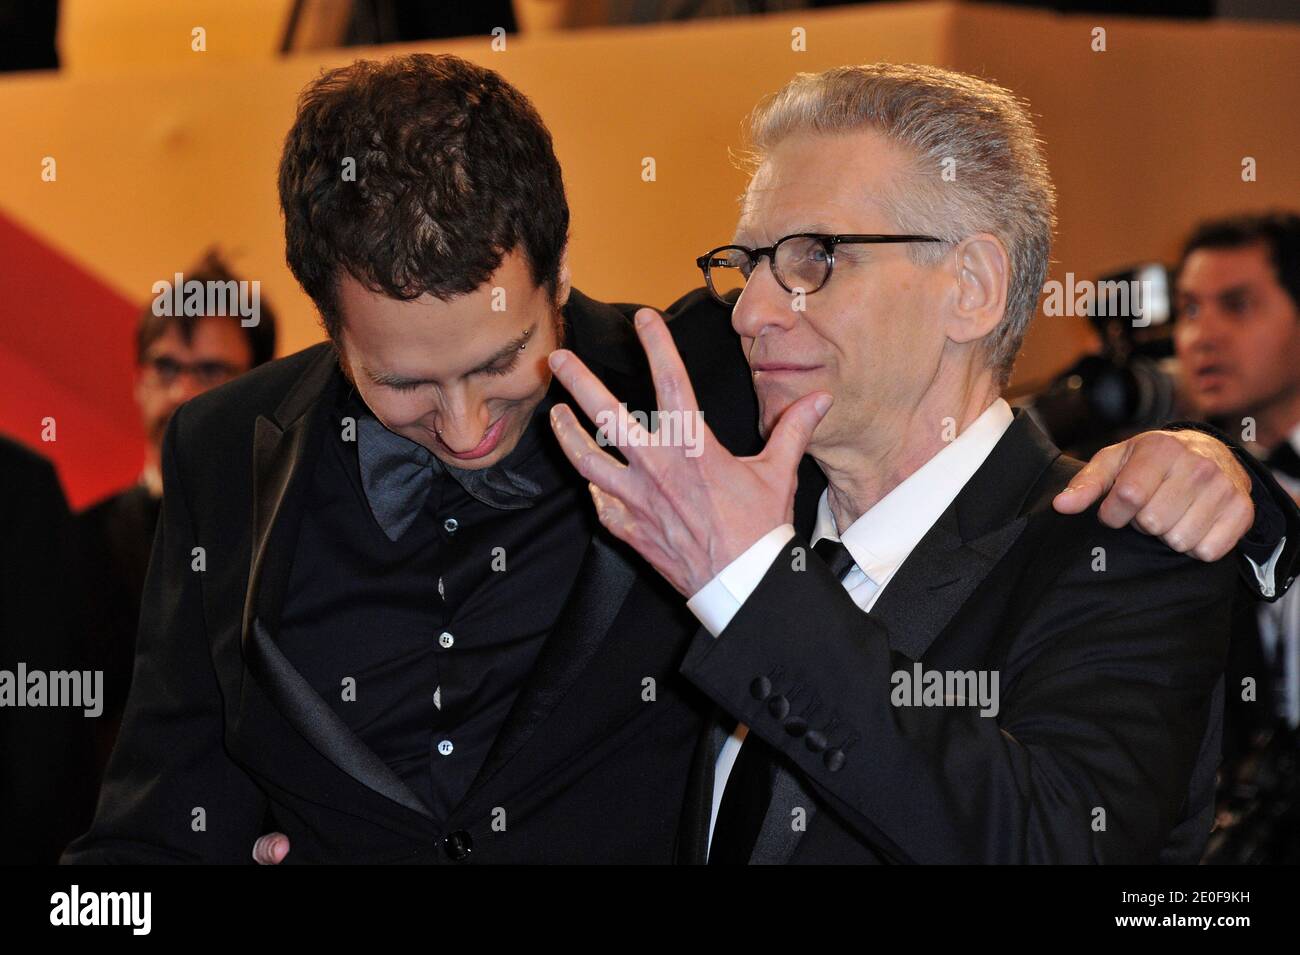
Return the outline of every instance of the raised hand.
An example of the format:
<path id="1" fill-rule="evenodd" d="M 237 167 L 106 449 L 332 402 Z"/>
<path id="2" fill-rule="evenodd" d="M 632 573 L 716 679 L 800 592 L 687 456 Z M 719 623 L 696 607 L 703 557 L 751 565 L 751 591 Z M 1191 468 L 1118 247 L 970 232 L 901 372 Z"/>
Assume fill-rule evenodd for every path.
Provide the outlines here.
<path id="1" fill-rule="evenodd" d="M 792 520 L 797 468 L 815 429 L 831 405 L 832 397 L 823 391 L 806 395 L 786 409 L 760 455 L 737 459 L 720 444 L 704 422 L 701 449 L 664 446 L 655 441 L 575 354 L 561 348 L 550 355 L 550 367 L 584 412 L 618 445 L 629 463 L 619 462 L 582 428 L 570 407 L 559 403 L 551 411 L 551 424 L 568 459 L 589 484 L 599 519 L 609 531 L 635 549 L 683 595 L 690 597 L 770 530 Z M 640 309 L 635 316 L 636 330 L 648 357 L 660 413 L 701 414 L 685 368 L 662 316 L 650 309 Z"/>

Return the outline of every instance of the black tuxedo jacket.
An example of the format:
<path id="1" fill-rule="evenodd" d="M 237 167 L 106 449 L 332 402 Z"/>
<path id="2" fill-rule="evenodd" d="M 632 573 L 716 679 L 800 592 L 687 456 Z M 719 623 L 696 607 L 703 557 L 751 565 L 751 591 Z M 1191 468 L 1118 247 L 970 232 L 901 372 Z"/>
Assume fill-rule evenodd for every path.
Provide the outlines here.
<path id="1" fill-rule="evenodd" d="M 1020 411 L 994 451 L 896 573 L 868 614 L 861 611 L 808 545 L 819 486 L 813 474 L 800 484 L 796 536 L 717 640 L 701 629 L 683 665 L 686 674 L 733 718 L 750 726 L 750 740 L 773 748 L 782 770 L 754 862 L 1196 862 L 1208 838 L 1219 749 L 1230 610 L 1239 575 L 1233 559 L 1207 564 L 1175 553 L 1157 539 L 1100 524 L 1093 509 L 1074 517 L 1055 513 L 1050 502 L 1081 464 L 1063 456 Z M 893 706 L 893 672 L 913 672 L 918 661 L 925 671 L 989 671 L 999 674 L 999 713 L 993 718 L 970 706 Z M 704 858 L 717 743 L 718 729 L 701 739 L 681 846 L 682 862 Z"/>
<path id="2" fill-rule="evenodd" d="M 305 484 L 320 449 L 316 417 L 330 407 L 340 378 L 332 348 L 323 344 L 260 368 L 181 407 L 169 428 L 164 454 L 165 500 L 146 586 L 131 696 L 91 828 L 64 856 L 67 862 L 247 862 L 258 834 L 279 829 L 292 839 L 288 862 L 671 862 L 692 751 L 711 706 L 677 672 L 685 648 L 697 625 L 678 593 L 603 529 L 594 536 L 568 601 L 471 789 L 447 821 L 438 822 L 399 778 L 340 721 L 276 647 L 277 619 L 290 566 Z M 740 349 L 720 310 L 711 310 L 711 322 L 673 324 L 718 436 L 740 453 L 756 451 L 755 410 Z M 633 306 L 609 307 L 575 292 L 566 308 L 573 348 L 631 408 L 655 408 L 642 352 L 629 320 Z"/>

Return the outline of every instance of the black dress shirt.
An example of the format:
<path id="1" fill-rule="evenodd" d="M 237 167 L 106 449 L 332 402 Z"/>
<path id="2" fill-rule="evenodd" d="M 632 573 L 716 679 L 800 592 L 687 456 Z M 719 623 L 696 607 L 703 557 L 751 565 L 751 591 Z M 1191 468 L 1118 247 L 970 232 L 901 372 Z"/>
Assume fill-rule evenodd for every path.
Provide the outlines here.
<path id="1" fill-rule="evenodd" d="M 547 413 L 560 387 L 554 383 L 516 446 L 501 464 L 537 481 L 543 491 L 532 507 L 499 510 L 475 499 L 445 472 L 436 474 L 419 518 L 396 542 L 389 539 L 373 516 L 361 482 L 355 441 L 342 440 L 344 419 L 370 413 L 353 391 L 345 387 L 311 483 L 286 595 L 278 640 L 286 656 L 350 728 L 443 819 L 468 791 L 570 591 L 593 529 L 584 484 L 564 459 L 547 423 Z"/>

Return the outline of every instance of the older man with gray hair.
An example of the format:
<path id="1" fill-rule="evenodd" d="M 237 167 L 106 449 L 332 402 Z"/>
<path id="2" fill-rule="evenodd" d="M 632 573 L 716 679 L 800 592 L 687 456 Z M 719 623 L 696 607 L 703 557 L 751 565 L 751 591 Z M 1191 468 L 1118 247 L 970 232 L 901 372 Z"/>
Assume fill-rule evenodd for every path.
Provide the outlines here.
<path id="1" fill-rule="evenodd" d="M 1193 862 L 1209 834 L 1234 565 L 1177 552 L 1178 540 L 1194 541 L 1201 557 L 1227 551 L 1207 528 L 1242 501 L 1209 460 L 1178 458 L 1170 489 L 1212 480 L 1221 492 L 1139 533 L 1132 512 L 1096 515 L 1088 475 L 1001 397 L 1047 274 L 1055 193 L 1027 111 L 1007 90 L 969 76 L 925 66 L 879 64 L 800 75 L 755 111 L 751 125 L 755 165 L 733 241 L 699 259 L 711 291 L 728 305 L 749 361 L 767 443 L 760 455 L 739 459 L 710 437 L 696 456 L 646 440 L 635 421 L 622 420 L 626 465 L 596 445 L 566 405 L 554 408 L 551 422 L 572 463 L 589 482 L 602 523 L 646 558 L 684 597 L 703 625 L 681 669 L 726 714 L 700 743 L 680 844 L 684 862 Z M 697 410 L 689 378 L 660 315 L 643 309 L 635 319 L 664 410 Z M 620 414 L 617 401 L 574 355 L 560 349 L 549 359 L 556 374 L 591 418 Z"/>

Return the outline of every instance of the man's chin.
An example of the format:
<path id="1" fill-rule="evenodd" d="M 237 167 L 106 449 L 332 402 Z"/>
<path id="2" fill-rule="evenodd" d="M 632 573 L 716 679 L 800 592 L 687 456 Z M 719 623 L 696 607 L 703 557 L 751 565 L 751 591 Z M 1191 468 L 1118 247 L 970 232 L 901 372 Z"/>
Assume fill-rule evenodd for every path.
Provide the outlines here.
<path id="1" fill-rule="evenodd" d="M 454 456 L 441 449 L 433 451 L 438 460 L 445 465 L 461 470 L 480 470 L 488 468 L 500 462 L 514 447 L 503 450 L 500 446 L 490 453 L 479 458 L 465 459 Z"/>
<path id="2" fill-rule="evenodd" d="M 779 422 L 781 417 L 795 400 L 784 394 L 779 395 L 771 394 L 765 396 L 760 391 L 759 396 L 759 433 L 766 441 Z"/>
<path id="3" fill-rule="evenodd" d="M 149 440 L 156 448 L 161 448 L 165 435 L 168 426 L 172 416 L 171 412 L 164 417 L 149 424 L 147 430 Z"/>
<path id="4" fill-rule="evenodd" d="M 1224 420 L 1237 418 L 1247 413 L 1242 410 L 1242 402 L 1217 391 L 1213 393 L 1202 393 L 1195 396 L 1192 403 L 1200 415 L 1207 419 Z"/>

